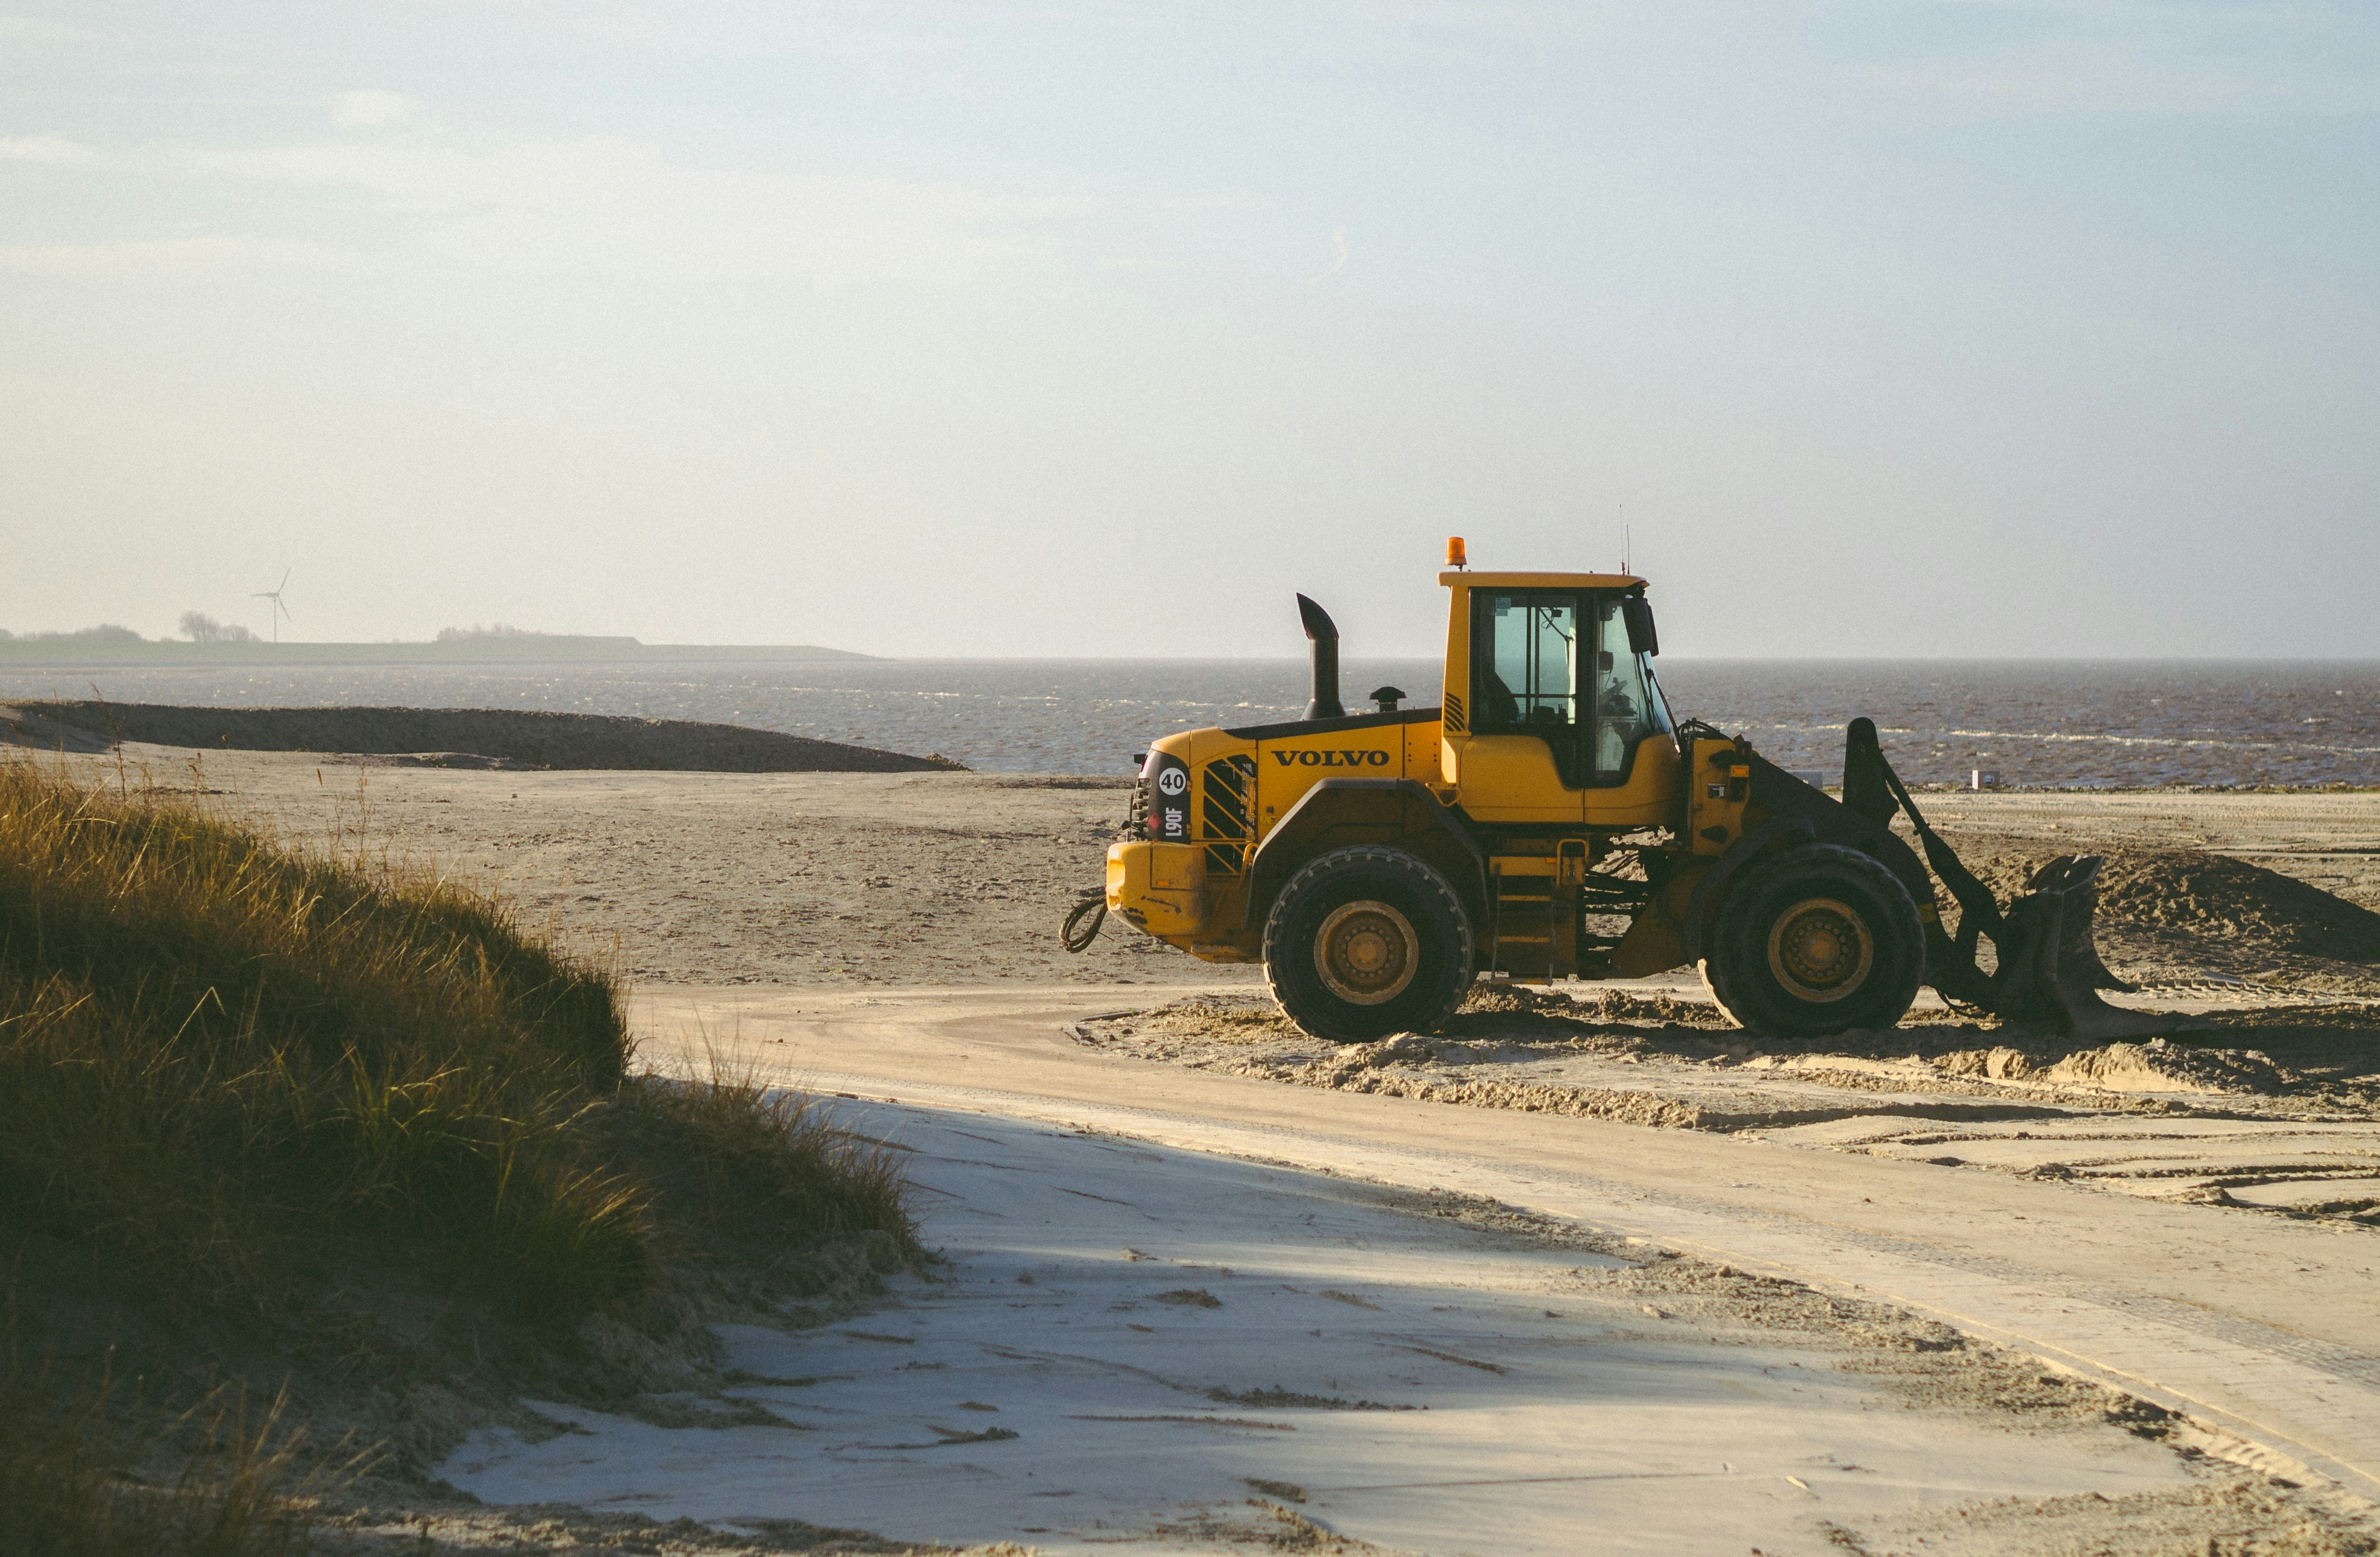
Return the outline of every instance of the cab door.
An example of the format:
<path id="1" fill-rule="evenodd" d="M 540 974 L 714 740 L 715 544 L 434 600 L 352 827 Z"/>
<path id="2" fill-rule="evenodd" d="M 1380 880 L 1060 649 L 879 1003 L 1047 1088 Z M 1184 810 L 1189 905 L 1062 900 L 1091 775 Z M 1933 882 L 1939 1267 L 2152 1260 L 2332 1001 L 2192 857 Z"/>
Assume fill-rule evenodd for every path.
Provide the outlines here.
<path id="1" fill-rule="evenodd" d="M 1592 638 L 1583 634 L 1583 600 L 1577 590 L 1478 588 L 1471 590 L 1469 737 L 1462 746 L 1457 781 L 1464 811 L 1481 822 L 1574 825 L 1584 821 L 1583 764 L 1587 754 L 1585 720 L 1590 717 Z"/>
<path id="2" fill-rule="evenodd" d="M 1622 591 L 1593 590 L 1585 597 L 1586 629 L 1580 640 L 1592 646 L 1582 733 L 1586 821 L 1593 826 L 1614 829 L 1661 824 L 1674 817 L 1678 752 L 1668 712 L 1658 695 L 1646 651 L 1640 648 L 1627 624 L 1632 597 Z M 1645 610 L 1638 597 L 1634 608 Z"/>

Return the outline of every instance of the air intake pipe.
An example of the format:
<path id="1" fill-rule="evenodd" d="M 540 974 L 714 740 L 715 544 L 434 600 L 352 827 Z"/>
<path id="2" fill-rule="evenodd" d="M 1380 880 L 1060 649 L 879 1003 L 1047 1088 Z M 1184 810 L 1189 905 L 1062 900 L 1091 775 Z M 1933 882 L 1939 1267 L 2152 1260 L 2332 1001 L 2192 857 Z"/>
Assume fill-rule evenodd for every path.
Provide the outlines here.
<path id="1" fill-rule="evenodd" d="M 1301 592 L 1296 597 L 1304 629 L 1312 645 L 1312 696 L 1304 716 L 1306 720 L 1333 719 L 1346 716 L 1339 696 L 1338 632 L 1327 611 Z"/>

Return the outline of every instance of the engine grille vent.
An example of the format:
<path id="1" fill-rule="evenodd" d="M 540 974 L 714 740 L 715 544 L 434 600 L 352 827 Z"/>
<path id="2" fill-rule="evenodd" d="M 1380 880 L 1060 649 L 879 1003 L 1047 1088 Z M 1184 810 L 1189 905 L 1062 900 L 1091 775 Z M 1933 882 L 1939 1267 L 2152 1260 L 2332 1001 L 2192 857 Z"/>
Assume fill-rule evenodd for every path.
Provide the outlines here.
<path id="1" fill-rule="evenodd" d="M 1445 730 L 1454 733 L 1462 733 L 1467 730 L 1465 704 L 1460 696 L 1448 691 L 1443 699 L 1442 719 Z"/>
<path id="2" fill-rule="evenodd" d="M 1256 770 L 1254 755 L 1243 753 L 1211 761 L 1204 768 L 1200 818 L 1202 836 L 1208 841 L 1207 863 L 1209 873 L 1236 874 L 1241 869 L 1246 841 L 1251 835 L 1250 814 Z"/>
<path id="3" fill-rule="evenodd" d="M 1151 800 L 1150 779 L 1145 775 L 1135 779 L 1132 791 L 1126 825 L 1127 831 L 1136 835 L 1145 833 Z"/>

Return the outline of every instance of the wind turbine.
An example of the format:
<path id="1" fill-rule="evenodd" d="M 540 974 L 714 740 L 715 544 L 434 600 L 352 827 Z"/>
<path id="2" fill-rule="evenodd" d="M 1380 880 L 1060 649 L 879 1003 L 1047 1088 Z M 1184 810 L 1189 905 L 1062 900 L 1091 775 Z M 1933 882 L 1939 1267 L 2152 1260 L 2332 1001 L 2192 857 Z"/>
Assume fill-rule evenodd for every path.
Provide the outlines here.
<path id="1" fill-rule="evenodd" d="M 290 615 L 282 601 L 282 592 L 285 586 L 291 571 L 285 567 L 284 578 L 274 590 L 253 592 L 250 598 L 264 598 L 272 602 L 273 641 L 277 645 L 278 624 L 282 617 Z"/>

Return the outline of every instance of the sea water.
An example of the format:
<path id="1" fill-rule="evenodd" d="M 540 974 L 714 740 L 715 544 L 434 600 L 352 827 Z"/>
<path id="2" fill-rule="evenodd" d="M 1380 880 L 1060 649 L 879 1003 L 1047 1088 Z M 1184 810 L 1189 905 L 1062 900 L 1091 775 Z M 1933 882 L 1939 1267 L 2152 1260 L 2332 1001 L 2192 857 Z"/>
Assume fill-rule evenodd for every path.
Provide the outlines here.
<path id="1" fill-rule="evenodd" d="M 1186 727 L 1250 725 L 1299 717 L 1309 695 L 1304 661 L 988 660 L 720 663 L 20 670 L 0 673 L 0 696 L 234 706 L 344 705 L 531 709 L 720 722 L 916 753 L 939 752 L 979 770 L 1122 775 L 1152 737 Z M 1663 659 L 1658 671 L 1675 714 L 1749 736 L 1758 749 L 1789 769 L 1840 772 L 1844 723 L 1863 713 L 1877 721 L 1888 757 L 1912 783 L 1968 783 L 1978 769 L 2008 786 L 2143 787 L 2173 785 L 2380 785 L 2380 662 L 2164 662 L 1735 661 Z M 1413 706 L 1438 702 L 1439 668 L 1433 660 L 1350 660 L 1342 666 L 1342 697 L 1352 712 L 1368 709 L 1374 687 L 1395 686 Z"/>

